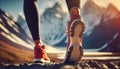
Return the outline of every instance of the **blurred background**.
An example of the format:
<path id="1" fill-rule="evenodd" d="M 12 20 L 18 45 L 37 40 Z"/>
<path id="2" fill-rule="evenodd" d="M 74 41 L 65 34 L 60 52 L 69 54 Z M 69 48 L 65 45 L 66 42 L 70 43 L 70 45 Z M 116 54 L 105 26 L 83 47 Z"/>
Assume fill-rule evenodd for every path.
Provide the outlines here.
<path id="1" fill-rule="evenodd" d="M 82 19 L 85 23 L 86 27 L 86 29 L 83 36 L 83 43 L 84 51 L 89 52 L 87 51 L 94 52 L 120 52 L 120 7 L 120 0 L 81 0 L 81 13 Z M 33 51 L 34 45 L 27 25 L 25 19 L 23 11 L 23 0 L 0 0 L 0 61 L 14 61 L 17 59 L 13 59 L 16 58 L 17 58 L 21 56 L 32 58 L 33 58 Z M 57 52 L 65 51 L 65 49 L 67 42 L 67 36 L 65 32 L 66 27 L 69 20 L 69 15 L 67 10 L 67 6 L 65 2 L 65 0 L 38 0 L 40 12 L 40 36 L 43 43 L 47 44 L 49 48 L 48 52 Z M 24 58 L 25 59 L 29 61 L 32 59 Z M 19 58 L 19 60 L 23 60 L 24 61 L 23 59 Z"/>

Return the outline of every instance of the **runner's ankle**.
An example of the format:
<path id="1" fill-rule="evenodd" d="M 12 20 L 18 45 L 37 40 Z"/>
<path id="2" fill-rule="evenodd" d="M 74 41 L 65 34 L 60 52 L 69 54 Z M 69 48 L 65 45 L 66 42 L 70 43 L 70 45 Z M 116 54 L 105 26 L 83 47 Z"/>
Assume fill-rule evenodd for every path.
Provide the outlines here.
<path id="1" fill-rule="evenodd" d="M 36 46 L 39 44 L 41 44 L 40 40 L 34 40 L 35 47 Z"/>
<path id="2" fill-rule="evenodd" d="M 74 7 L 70 9 L 69 14 L 70 12 L 70 17 L 71 17 L 76 14 L 80 15 L 80 9 L 76 7 Z"/>

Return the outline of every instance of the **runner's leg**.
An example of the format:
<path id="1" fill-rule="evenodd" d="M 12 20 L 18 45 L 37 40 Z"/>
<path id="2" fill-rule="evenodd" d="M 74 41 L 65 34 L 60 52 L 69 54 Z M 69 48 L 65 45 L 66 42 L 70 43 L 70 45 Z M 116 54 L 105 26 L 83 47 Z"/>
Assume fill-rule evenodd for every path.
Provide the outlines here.
<path id="1" fill-rule="evenodd" d="M 80 10 L 80 0 L 66 0 L 67 6 L 68 6 L 68 10 L 70 15 L 70 20 L 68 24 L 68 42 L 67 46 L 66 57 L 64 61 L 66 63 L 70 63 L 70 62 L 74 63 L 79 61 L 83 55 L 82 42 L 82 34 L 84 30 L 85 27 L 83 22 L 81 21 Z"/>
<path id="2" fill-rule="evenodd" d="M 32 35 L 32 37 L 34 41 L 35 45 L 34 52 L 35 57 L 34 61 L 36 62 L 40 61 L 38 62 L 49 62 L 50 61 L 49 58 L 48 58 L 46 53 L 44 49 L 44 46 L 41 45 L 40 38 L 40 34 L 39 36 L 40 32 L 39 31 L 40 27 L 39 29 L 40 23 L 40 16 L 39 11 L 38 4 L 37 0 L 24 0 L 24 12 L 27 23 L 28 26 Z"/>

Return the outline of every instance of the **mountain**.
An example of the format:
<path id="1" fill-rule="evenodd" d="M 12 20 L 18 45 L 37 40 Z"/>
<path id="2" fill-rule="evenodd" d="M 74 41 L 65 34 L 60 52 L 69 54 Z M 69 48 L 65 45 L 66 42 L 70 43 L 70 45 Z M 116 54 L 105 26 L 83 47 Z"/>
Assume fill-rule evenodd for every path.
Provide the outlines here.
<path id="1" fill-rule="evenodd" d="M 81 16 L 82 16 L 84 23 L 85 21 L 86 29 L 86 34 L 88 35 L 91 33 L 88 31 L 92 31 L 94 27 L 95 26 L 99 24 L 100 23 L 101 15 L 103 11 L 102 12 L 103 8 L 98 6 L 98 5 L 93 2 L 95 1 L 89 0 L 88 0 L 81 9 Z"/>
<path id="2" fill-rule="evenodd" d="M 64 12 L 61 6 L 57 1 L 53 6 L 53 7 L 45 9 L 44 13 L 41 15 L 41 20 L 40 29 L 40 33 L 42 41 L 50 45 L 52 45 L 57 46 L 55 45 L 60 46 L 64 46 L 65 45 L 66 35 L 64 32 L 65 32 L 65 28 L 67 23 L 68 18 L 67 13 Z"/>
<path id="3" fill-rule="evenodd" d="M 101 51 L 113 51 L 114 52 L 119 51 L 120 53 L 119 48 L 120 50 L 120 26 L 119 28 L 120 24 L 120 11 L 119 11 L 111 4 L 110 4 L 107 9 L 106 9 L 104 14 L 102 16 L 103 18 L 101 20 L 101 25 L 99 25 L 104 27 L 103 31 L 104 29 L 106 33 L 106 37 L 109 38 L 111 38 L 111 40 L 108 39 L 107 42 L 108 40 L 107 44 L 108 42 L 108 47 L 107 47 L 103 50 Z"/>
<path id="4" fill-rule="evenodd" d="M 120 37 L 119 36 L 120 28 L 118 27 L 120 23 L 120 11 L 118 10 L 117 9 L 114 5 L 110 4 L 109 4 L 107 8 L 101 8 L 101 7 L 96 5 L 92 0 L 90 0 L 87 2 L 86 3 L 82 9 L 82 15 L 84 18 L 85 22 L 88 26 L 86 27 L 90 27 L 85 33 L 85 35 L 83 37 L 84 46 L 87 48 L 95 49 L 95 48 L 99 51 L 113 51 L 112 49 L 114 49 L 114 51 L 119 51 L 118 49 L 120 49 L 119 44 L 120 46 L 120 39 L 119 41 Z M 94 28 L 90 28 L 92 27 Z"/>
<path id="5" fill-rule="evenodd" d="M 28 28 L 27 24 L 25 20 L 25 19 L 24 15 L 21 11 L 18 16 L 17 21 L 20 26 L 25 32 L 25 33 L 29 38 L 30 42 L 32 39 L 32 37 L 29 29 Z"/>
<path id="6" fill-rule="evenodd" d="M 13 42 L 17 43 L 21 45 L 26 45 L 26 47 L 31 48 L 32 48 L 31 43 L 32 45 L 32 41 L 31 38 L 29 38 L 25 31 L 23 30 L 25 29 L 21 29 L 23 28 L 19 25 L 21 24 L 19 23 L 12 18 L 12 16 L 5 12 L 1 10 L 0 11 L 0 16 L 1 20 L 0 27 L 1 25 L 0 29 L 1 35 L 0 33 L 1 37 L 0 35 L 1 39 L 2 40 L 6 41 L 7 39 Z"/>
<path id="7" fill-rule="evenodd" d="M 119 47 L 119 27 L 118 27 L 120 22 L 119 19 L 120 21 L 119 15 L 120 17 L 120 12 L 114 5 L 110 4 L 106 8 L 98 5 L 92 0 L 88 0 L 81 9 L 81 14 L 82 18 L 85 23 L 86 27 L 86 29 L 83 36 L 83 45 L 85 49 L 91 49 L 91 52 L 94 48 L 96 52 L 97 51 L 114 51 L 111 49 L 113 49 L 116 51 L 118 51 Z M 63 11 L 63 7 L 61 7 L 61 3 L 60 5 L 57 1 L 53 6 L 49 7 L 47 7 L 41 15 L 40 32 L 41 38 L 43 42 L 49 45 L 56 46 L 56 47 L 60 46 L 61 47 L 65 47 L 67 43 L 67 39 L 66 35 L 64 31 L 65 31 L 65 27 L 67 26 L 67 23 L 69 19 L 68 13 L 67 13 Z M 21 24 L 22 27 L 26 28 L 26 25 L 23 25 Z M 24 18 L 22 18 L 23 20 L 24 22 Z M 115 46 L 116 49 L 114 49 L 114 47 Z M 20 21 L 19 19 L 18 22 Z"/>
<path id="8" fill-rule="evenodd" d="M 0 9 L 0 62 L 9 63 L 13 63 L 20 62 L 18 63 L 25 62 L 32 62 L 33 56 L 32 52 L 32 48 L 31 43 L 29 39 L 30 39 L 26 34 L 24 30 L 23 30 L 19 24 L 20 23 L 18 23 L 14 20 L 12 16 L 5 12 Z"/>
<path id="9" fill-rule="evenodd" d="M 88 49 L 86 48 L 90 49 L 88 48 L 99 48 L 98 45 L 99 43 L 94 42 L 96 41 L 100 42 L 98 40 L 100 39 L 97 40 L 95 36 L 97 35 L 93 35 L 93 30 L 96 28 L 94 27 L 100 24 L 100 21 L 102 17 L 101 17 L 103 13 L 103 10 L 104 12 L 105 8 L 103 8 L 94 3 L 92 0 L 88 0 L 85 4 L 81 10 L 81 13 L 86 26 L 86 28 L 85 32 L 83 36 L 83 44 L 84 48 Z"/>

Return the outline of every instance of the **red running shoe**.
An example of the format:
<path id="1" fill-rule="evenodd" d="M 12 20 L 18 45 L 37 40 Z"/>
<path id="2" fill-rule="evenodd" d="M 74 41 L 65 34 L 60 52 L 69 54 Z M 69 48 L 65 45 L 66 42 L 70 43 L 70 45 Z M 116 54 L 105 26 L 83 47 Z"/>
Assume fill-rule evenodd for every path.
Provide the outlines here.
<path id="1" fill-rule="evenodd" d="M 47 55 L 45 51 L 45 46 L 40 44 L 39 42 L 38 45 L 34 47 L 34 63 L 49 63 L 50 61 L 50 60 Z"/>
<path id="2" fill-rule="evenodd" d="M 80 16 L 77 12 L 78 12 L 78 10 L 74 10 L 70 20 L 68 23 L 68 27 L 67 31 L 68 29 L 67 33 L 68 37 L 68 42 L 67 47 L 66 56 L 64 60 L 64 63 L 75 63 L 79 61 L 83 55 L 82 40 L 82 35 L 84 31 L 85 27 L 84 23 L 82 22 Z"/>

